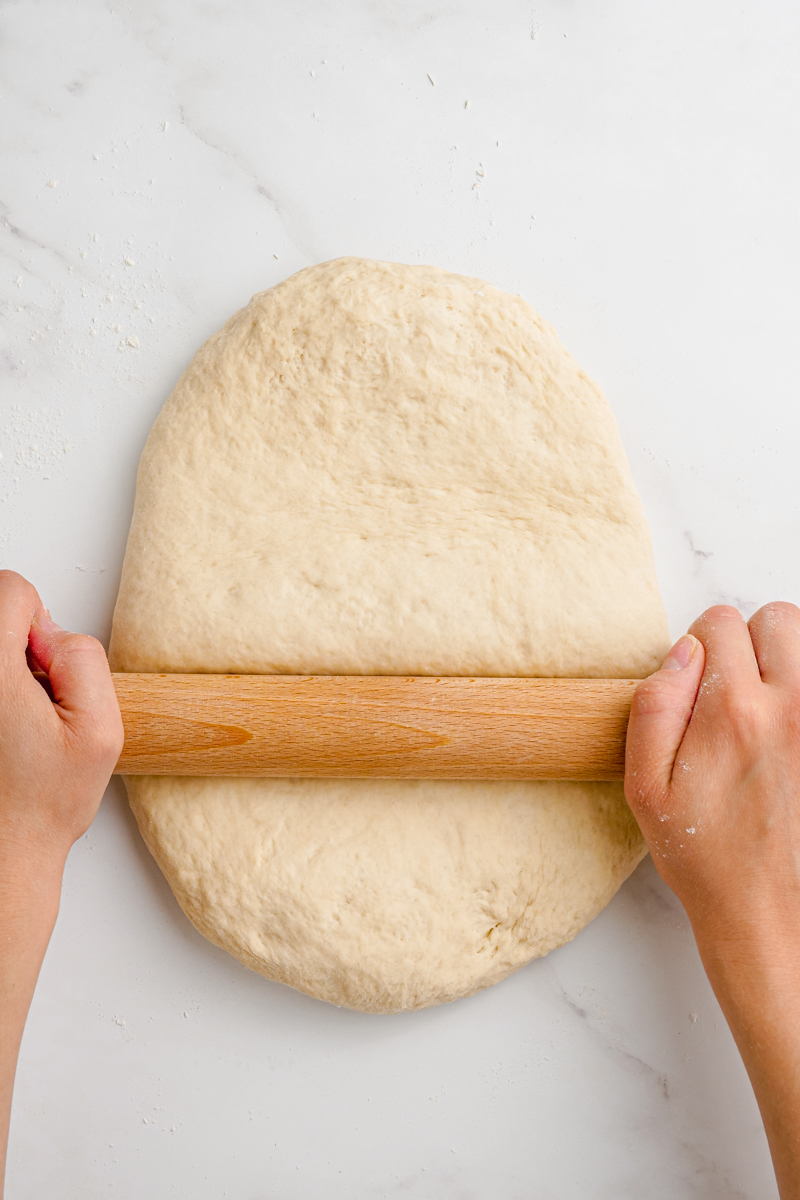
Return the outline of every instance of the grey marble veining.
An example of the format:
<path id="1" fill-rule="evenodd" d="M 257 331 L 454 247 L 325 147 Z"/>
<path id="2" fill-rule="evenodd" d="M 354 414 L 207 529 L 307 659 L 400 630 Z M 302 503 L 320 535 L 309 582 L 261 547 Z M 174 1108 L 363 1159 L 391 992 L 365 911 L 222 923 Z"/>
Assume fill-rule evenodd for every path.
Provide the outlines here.
<path id="1" fill-rule="evenodd" d="M 788 0 L 731 5 L 647 0 L 428 3 L 421 0 L 136 0 L 18 0 L 0 5 L 0 546 L 3 561 L 34 578 L 60 622 L 107 636 L 129 519 L 138 457 L 151 422 L 195 348 L 253 293 L 312 262 L 346 254 L 438 263 L 529 297 L 610 397 L 651 524 L 663 592 L 675 634 L 707 605 L 724 599 L 749 614 L 769 598 L 800 599 L 796 337 L 799 316 L 797 227 L 800 13 Z M 421 1013 L 377 1019 L 337 1010 L 261 980 L 203 941 L 186 922 L 142 845 L 116 781 L 93 828 L 71 856 L 62 909 L 23 1045 L 10 1150 L 8 1200 L 169 1197 L 191 1200 L 365 1200 L 378 1196 L 426 1200 L 762 1200 L 776 1195 L 763 1134 L 743 1069 L 703 974 L 683 911 L 646 861 L 592 926 L 567 946 L 473 999 Z"/>

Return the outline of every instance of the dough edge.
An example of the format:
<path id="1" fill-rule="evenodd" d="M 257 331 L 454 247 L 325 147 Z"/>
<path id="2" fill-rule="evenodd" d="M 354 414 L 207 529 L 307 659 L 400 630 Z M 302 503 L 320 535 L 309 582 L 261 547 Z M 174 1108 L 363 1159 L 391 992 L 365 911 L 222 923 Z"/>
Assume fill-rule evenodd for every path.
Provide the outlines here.
<path id="1" fill-rule="evenodd" d="M 290 903 L 286 911 L 288 929 L 275 939 L 275 921 L 260 930 L 244 918 L 238 902 L 235 910 L 209 895 L 217 891 L 214 860 L 222 857 L 221 875 L 225 875 L 226 846 L 197 845 L 188 854 L 186 842 L 176 854 L 174 811 L 167 820 L 172 785 L 184 785 L 179 807 L 196 805 L 202 821 L 209 818 L 204 786 L 219 788 L 220 779 L 125 776 L 130 804 L 145 844 L 162 871 L 183 912 L 201 935 L 254 971 L 315 998 L 350 1010 L 380 1014 L 413 1011 L 466 997 L 491 986 L 572 939 L 602 911 L 648 852 L 619 784 L 529 782 L 512 784 L 479 782 L 472 788 L 497 795 L 500 804 L 517 800 L 515 792 L 545 806 L 558 805 L 565 823 L 573 824 L 576 814 L 596 837 L 591 846 L 573 850 L 573 862 L 562 858 L 556 865 L 556 877 L 519 901 L 517 919 L 508 922 L 506 943 L 495 960 L 477 957 L 478 936 L 469 931 L 467 944 L 474 954 L 457 965 L 436 961 L 442 945 L 415 944 L 412 960 L 392 973 L 380 958 L 386 945 L 379 946 L 377 960 L 362 952 L 345 957 L 320 947 L 314 938 L 323 914 L 313 910 L 310 924 L 299 929 Z M 391 780 L 397 801 L 417 808 L 417 790 L 429 791 L 423 802 L 431 805 L 443 791 L 446 805 L 455 782 Z M 290 782 L 312 792 L 326 783 L 370 785 L 376 781 L 326 780 L 279 781 L 250 779 L 245 784 L 251 794 Z M 241 841 L 254 844 L 266 830 L 245 816 L 248 836 Z M 543 901 L 562 914 L 560 923 L 549 926 L 540 913 Z M 572 876 L 585 882 L 574 890 L 571 909 L 564 896 Z M 527 911 L 532 918 L 522 941 L 517 925 Z M 199 855 L 201 883 L 186 866 Z M 520 871 L 517 878 L 506 879 L 512 892 L 525 884 Z M 445 913 L 445 928 L 458 925 L 459 914 Z M 190 822 L 184 820 L 179 836 L 186 837 Z M 237 903 L 244 888 L 236 883 Z M 241 799 L 242 810 L 248 809 L 246 797 Z M 535 857 L 535 845 L 525 846 Z M 396 939 L 396 927 L 386 933 Z"/>

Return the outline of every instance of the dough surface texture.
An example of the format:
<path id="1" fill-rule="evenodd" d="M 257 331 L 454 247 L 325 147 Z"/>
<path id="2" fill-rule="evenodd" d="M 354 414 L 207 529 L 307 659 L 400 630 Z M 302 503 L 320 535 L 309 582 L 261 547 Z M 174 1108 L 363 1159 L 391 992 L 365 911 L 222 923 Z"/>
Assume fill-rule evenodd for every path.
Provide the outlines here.
<path id="1" fill-rule="evenodd" d="M 654 670 L 670 643 L 645 520 L 610 409 L 598 388 L 567 354 L 552 329 L 524 301 L 481 282 L 429 267 L 343 259 L 315 266 L 256 296 L 199 350 L 158 417 L 143 453 L 110 650 L 113 670 L 137 671 L 638 677 Z M 378 1013 L 417 1008 L 470 994 L 571 938 L 606 904 L 646 851 L 618 784 L 128 777 L 128 794 L 142 833 L 188 917 L 204 935 L 259 972 L 335 1004 Z"/>

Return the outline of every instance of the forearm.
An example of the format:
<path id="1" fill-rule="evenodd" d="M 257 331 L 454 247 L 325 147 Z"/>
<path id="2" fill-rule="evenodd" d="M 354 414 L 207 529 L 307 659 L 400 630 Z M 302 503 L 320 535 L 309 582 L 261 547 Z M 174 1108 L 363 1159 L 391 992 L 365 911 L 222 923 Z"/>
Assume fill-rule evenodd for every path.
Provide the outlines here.
<path id="1" fill-rule="evenodd" d="M 20 853 L 19 848 L 0 845 L 0 1198 L 2 1194 L 10 1112 L 18 1053 L 27 1015 L 43 959 L 57 916 L 64 862 L 47 854 Z"/>
<path id="2" fill-rule="evenodd" d="M 800 1200 L 800 929 L 792 914 L 783 907 L 780 913 L 753 919 L 761 928 L 732 938 L 728 931 L 721 935 L 701 927 L 695 930 L 703 964 L 738 1047 L 755 1093 L 769 1142 L 779 1188 L 781 1200 Z"/>

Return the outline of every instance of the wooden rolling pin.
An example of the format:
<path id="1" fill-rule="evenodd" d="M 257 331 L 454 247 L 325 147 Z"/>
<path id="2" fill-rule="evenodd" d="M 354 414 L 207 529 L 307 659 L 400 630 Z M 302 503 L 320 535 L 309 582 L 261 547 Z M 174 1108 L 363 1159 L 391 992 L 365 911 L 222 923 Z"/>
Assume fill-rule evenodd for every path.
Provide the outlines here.
<path id="1" fill-rule="evenodd" d="M 291 777 L 386 777 L 458 779 L 542 779 L 609 780 L 622 778 L 626 727 L 636 679 L 586 679 L 170 674 L 123 673 L 113 676 L 125 726 L 125 745 L 116 769 L 119 773 Z"/>

